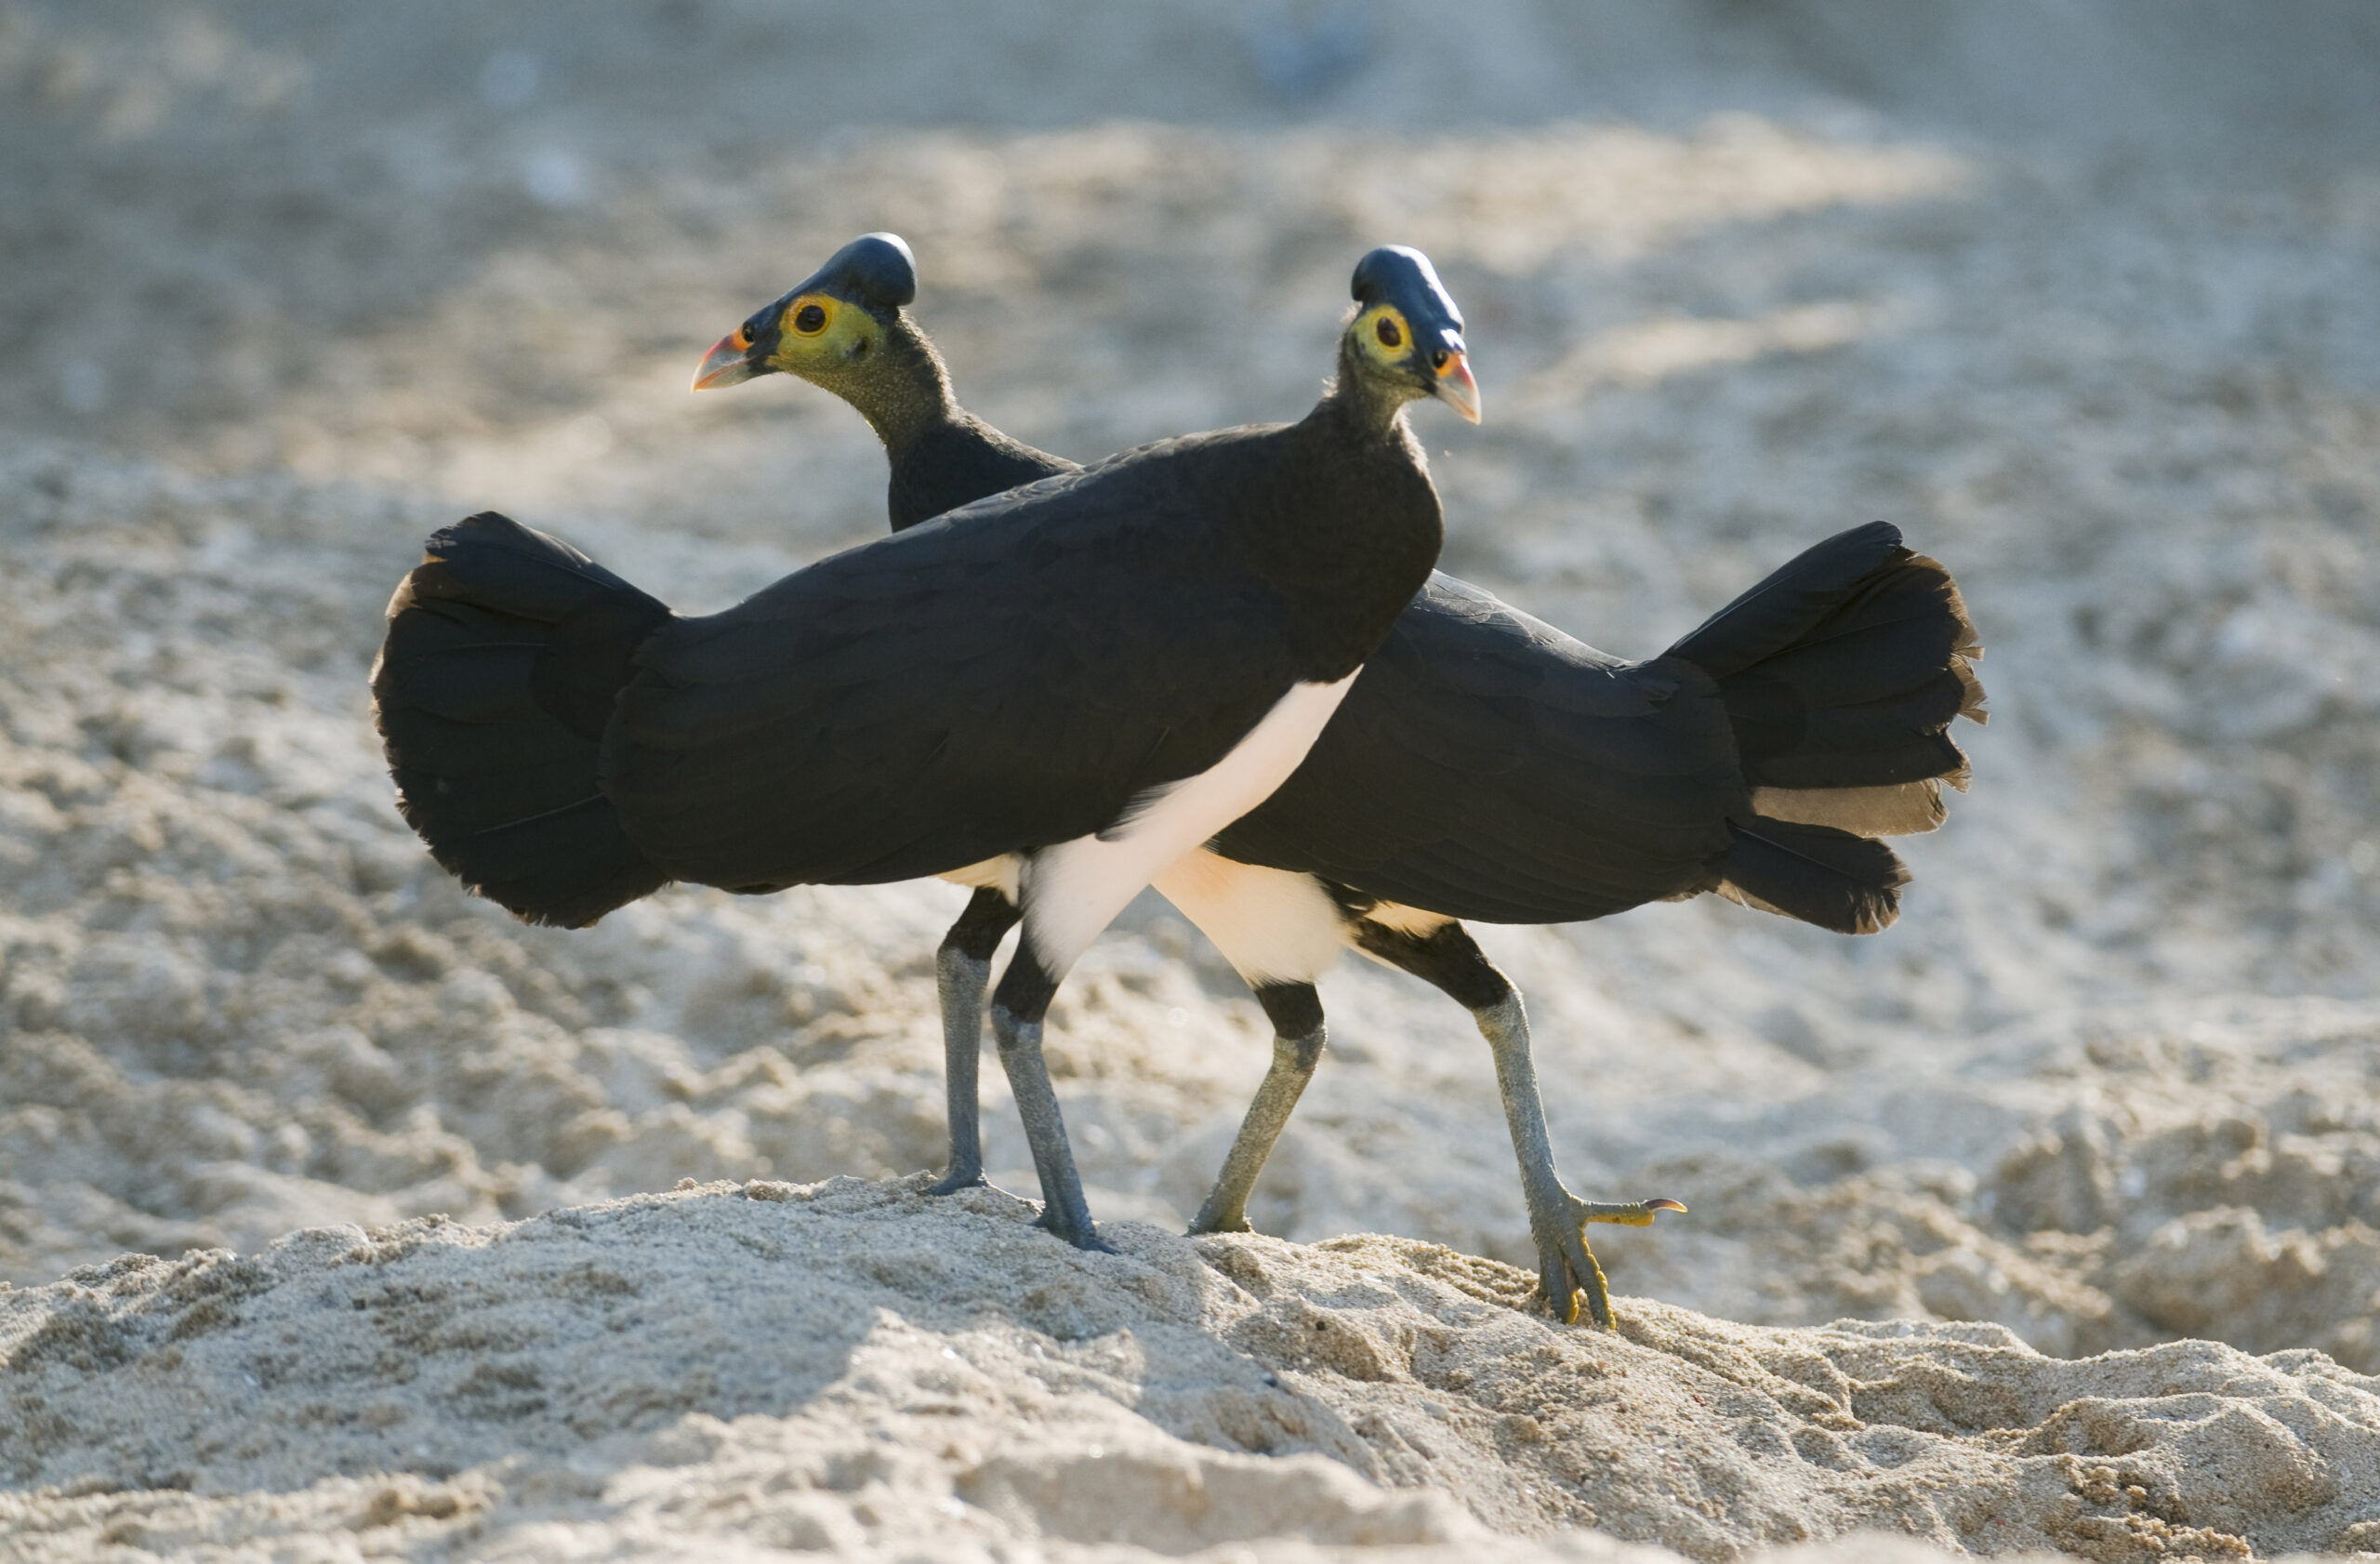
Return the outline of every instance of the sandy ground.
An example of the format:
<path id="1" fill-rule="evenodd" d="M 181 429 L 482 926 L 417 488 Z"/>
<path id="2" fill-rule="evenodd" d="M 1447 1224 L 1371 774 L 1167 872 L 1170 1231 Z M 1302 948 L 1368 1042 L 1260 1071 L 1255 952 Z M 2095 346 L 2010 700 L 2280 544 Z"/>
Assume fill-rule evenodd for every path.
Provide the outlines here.
<path id="1" fill-rule="evenodd" d="M 1437 1544 L 1448 1557 L 1614 1557 L 1636 1544 L 1711 1557 L 1881 1528 L 1920 1545 L 2134 1557 L 2380 1548 L 2380 118 L 2364 100 L 2380 32 L 2362 8 L 2096 6 L 1472 6 L 1459 32 L 1424 6 L 835 7 L 680 1 L 591 7 L 0 5 L 0 1555 L 709 1557 L 808 1547 L 882 1558 Z M 1193 933 L 1151 899 L 1091 952 L 1058 1004 L 1051 1061 L 1116 1261 L 1058 1252 L 998 1198 L 932 1208 L 895 1180 L 940 1156 L 931 950 L 959 894 L 944 885 L 654 898 L 579 934 L 529 930 L 456 891 L 394 816 L 362 698 L 381 603 L 431 527 L 488 505 L 563 535 L 688 610 L 714 608 L 881 524 L 881 457 L 854 416 L 789 381 L 690 398 L 683 383 L 708 341 L 857 231 L 906 233 L 963 393 L 1011 431 L 1079 458 L 1173 431 L 1295 414 L 1314 394 L 1353 257 L 1392 238 L 1429 248 L 1471 318 L 1488 423 L 1421 415 L 1450 519 L 1448 565 L 1614 652 L 1648 653 L 1807 541 L 1880 515 L 1953 567 L 1991 650 L 1975 790 L 1907 855 L 1919 877 L 1898 928 L 1857 943 L 1706 902 L 1483 938 L 1529 995 L 1560 1158 L 1581 1193 L 1687 1200 L 1658 1231 L 1597 1239 L 1629 1321 L 1617 1340 L 1554 1329 L 1504 1308 L 1527 1235 L 1485 1052 L 1460 1010 L 1354 961 L 1326 980 L 1333 1050 L 1257 1194 L 1258 1240 L 1178 1240 L 1268 1054 L 1259 1013 Z M 1032 1187 L 997 1070 L 985 1096 L 996 1176 Z"/>
<path id="2" fill-rule="evenodd" d="M 2369 1547 L 2371 1483 L 2380 1468 L 2380 1385 L 2307 1349 L 2255 1358 L 2211 1342 L 2180 1342 L 2074 1362 L 2035 1354 L 2001 1325 L 1842 1324 L 1790 1330 L 1733 1325 L 1646 1301 L 1615 1335 L 1556 1326 L 1521 1312 L 1530 1274 L 1415 1240 L 1359 1236 L 1305 1248 L 1267 1238 L 1186 1239 L 1133 1223 L 1114 1226 L 1121 1253 L 1088 1256 L 1045 1239 L 1024 1201 L 991 1192 L 935 1202 L 909 1184 L 695 1186 L 485 1229 L 429 1219 L 385 1229 L 310 1229 L 254 1257 L 130 1258 L 86 1271 L 7 1337 L 14 1432 L 0 1448 L 41 1496 L 0 1501 L 22 1553 L 67 1557 L 103 1543 L 154 1552 L 344 1531 L 371 1551 L 522 1559 L 649 1554 L 707 1558 L 814 1549 L 932 1558 L 1078 1557 L 1122 1543 L 1139 1558 L 1249 1544 L 1459 1544 L 1537 1559 L 1609 1557 L 1609 1540 L 1551 1531 L 1593 1527 L 1709 1559 L 1858 1528 L 1993 1551 L 2059 1548 L 2112 1562 Z"/>

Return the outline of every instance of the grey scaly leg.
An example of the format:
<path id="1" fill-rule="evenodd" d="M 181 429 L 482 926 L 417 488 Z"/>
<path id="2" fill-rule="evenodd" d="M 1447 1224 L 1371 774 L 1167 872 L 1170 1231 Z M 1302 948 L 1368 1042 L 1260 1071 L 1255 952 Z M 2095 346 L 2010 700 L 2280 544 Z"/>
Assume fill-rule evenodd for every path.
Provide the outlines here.
<path id="1" fill-rule="evenodd" d="M 1594 1222 L 1646 1226 L 1659 1211 L 1686 1211 L 1675 1200 L 1659 1199 L 1632 1202 L 1579 1201 L 1563 1185 L 1554 1162 L 1531 1053 L 1527 1022 L 1520 995 L 1458 923 L 1448 923 L 1420 937 L 1364 922 L 1356 931 L 1363 948 L 1431 982 L 1468 1007 L 1491 1049 L 1539 1258 L 1540 1297 L 1554 1316 L 1567 1324 L 1577 1319 L 1581 1292 L 1593 1324 L 1607 1329 L 1612 1325 L 1607 1285 L 1584 1239 L 1584 1225 Z"/>
<path id="2" fill-rule="evenodd" d="M 1037 1224 L 1081 1249 L 1114 1252 L 1098 1235 L 1087 1206 L 1041 1046 L 1044 1017 L 1058 983 L 1042 969 L 1028 938 L 1016 951 L 996 991 L 990 1013 L 997 1047 L 1032 1150 L 1044 1198 L 1044 1209 Z"/>
<path id="3" fill-rule="evenodd" d="M 1540 1287 L 1556 1317 L 1567 1322 L 1578 1317 L 1577 1292 L 1583 1290 L 1590 1317 L 1597 1326 L 1608 1329 L 1612 1324 L 1606 1283 L 1571 1213 L 1576 1200 L 1562 1184 L 1555 1166 L 1531 1054 L 1529 1035 L 1522 998 L 1514 990 L 1497 1004 L 1475 1011 L 1474 1018 L 1493 1054 L 1501 1095 L 1519 1166 L 1532 1235 L 1540 1256 Z"/>
<path id="4" fill-rule="evenodd" d="M 945 1051 L 945 1082 L 950 1150 L 946 1174 L 927 1192 L 944 1196 L 962 1188 L 986 1186 L 982 1159 L 978 1081 L 985 993 L 988 985 L 991 960 L 1000 940 L 1021 915 L 1017 908 L 999 891 L 985 887 L 976 892 L 937 951 L 936 973 Z"/>
<path id="5" fill-rule="evenodd" d="M 1313 1074 L 1325 1049 L 1325 1027 L 1318 995 L 1312 984 L 1257 984 L 1255 993 L 1276 1027 L 1273 1061 L 1250 1107 L 1218 1178 L 1188 1230 L 1193 1234 L 1251 1230 L 1244 1209 L 1263 1166 Z"/>

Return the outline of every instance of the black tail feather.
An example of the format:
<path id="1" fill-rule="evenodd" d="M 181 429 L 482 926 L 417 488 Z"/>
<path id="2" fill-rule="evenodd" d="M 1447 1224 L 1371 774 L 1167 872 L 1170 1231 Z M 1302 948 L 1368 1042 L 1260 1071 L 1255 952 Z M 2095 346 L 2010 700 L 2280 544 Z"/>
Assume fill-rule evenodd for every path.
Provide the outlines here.
<path id="1" fill-rule="evenodd" d="M 1911 556 L 1896 527 L 1880 521 L 1843 532 L 1810 548 L 1722 608 L 1670 649 L 1672 654 L 1694 661 L 1721 680 L 1811 638 L 1859 584 Z"/>
<path id="2" fill-rule="evenodd" d="M 668 879 L 628 838 L 596 777 L 602 735 L 638 645 L 670 615 L 667 607 L 555 539 L 490 511 L 440 531 L 390 605 L 390 630 L 373 676 L 376 715 L 403 814 L 443 865 L 472 889 L 532 921 L 579 927 L 659 887 Z"/>
<path id="3" fill-rule="evenodd" d="M 1715 866 L 1722 878 L 1719 893 L 1745 904 L 1847 934 L 1871 934 L 1890 925 L 1897 917 L 1899 889 L 1910 878 L 1903 864 L 1885 843 L 1830 827 L 1758 816 L 1732 825 L 1734 842 Z"/>
<path id="4" fill-rule="evenodd" d="M 1713 674 L 1729 712 L 1755 808 L 1767 816 L 1872 836 L 1931 828 L 1942 819 L 1940 784 L 1965 787 L 1967 758 L 1946 730 L 1956 717 L 1985 721 L 1983 690 L 1970 665 L 1982 652 L 1955 583 L 1937 563 L 1905 548 L 1896 528 L 1876 522 L 1818 543 L 1725 608 L 1672 649 Z"/>

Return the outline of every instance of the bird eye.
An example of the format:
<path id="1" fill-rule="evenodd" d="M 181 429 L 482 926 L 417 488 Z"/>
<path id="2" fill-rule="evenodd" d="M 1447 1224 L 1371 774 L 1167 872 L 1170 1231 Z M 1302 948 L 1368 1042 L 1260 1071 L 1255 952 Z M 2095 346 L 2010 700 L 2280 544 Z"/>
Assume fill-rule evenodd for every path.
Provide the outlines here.
<path id="1" fill-rule="evenodd" d="M 1376 338 L 1382 346 L 1393 349 L 1402 345 L 1403 338 L 1397 324 L 1392 319 L 1382 316 L 1376 325 Z"/>
<path id="2" fill-rule="evenodd" d="M 826 318 L 825 311 L 818 304 L 811 303 L 803 306 L 794 314 L 793 323 L 796 330 L 803 335 L 814 335 L 825 326 Z"/>

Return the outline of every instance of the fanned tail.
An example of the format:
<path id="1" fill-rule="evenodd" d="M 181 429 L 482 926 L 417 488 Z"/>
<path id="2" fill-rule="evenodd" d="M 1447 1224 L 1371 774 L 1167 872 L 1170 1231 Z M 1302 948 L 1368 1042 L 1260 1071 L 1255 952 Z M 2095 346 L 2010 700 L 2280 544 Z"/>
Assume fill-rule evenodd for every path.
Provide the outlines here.
<path id="1" fill-rule="evenodd" d="M 552 537 L 489 511 L 439 531 L 389 604 L 389 632 L 372 675 L 376 719 L 398 789 L 400 809 L 440 863 L 471 888 L 530 921 L 580 927 L 662 885 L 668 879 L 631 841 L 597 779 L 603 727 L 639 645 L 669 616 L 668 608 Z"/>
<path id="2" fill-rule="evenodd" d="M 1786 915 L 1844 934 L 1869 934 L 1890 925 L 1897 917 L 1899 890 L 1909 880 L 1908 870 L 1885 843 L 1833 828 L 1760 817 L 1731 825 L 1734 841 L 1717 866 L 1723 878 L 1717 893 L 1749 907 Z"/>
<path id="3" fill-rule="evenodd" d="M 1670 650 L 1712 672 L 1728 710 L 1755 813 L 1721 865 L 1722 894 L 1845 933 L 1871 932 L 1892 922 L 1907 872 L 1888 848 L 1863 839 L 1931 830 L 1946 816 L 1941 786 L 1965 789 L 1968 760 L 1947 730 L 1956 717 L 1985 721 L 1984 693 L 1972 666 L 1982 651 L 1960 592 L 1942 565 L 1904 547 L 1897 530 L 1882 522 L 1849 530 L 1811 548 L 1722 610 Z"/>

